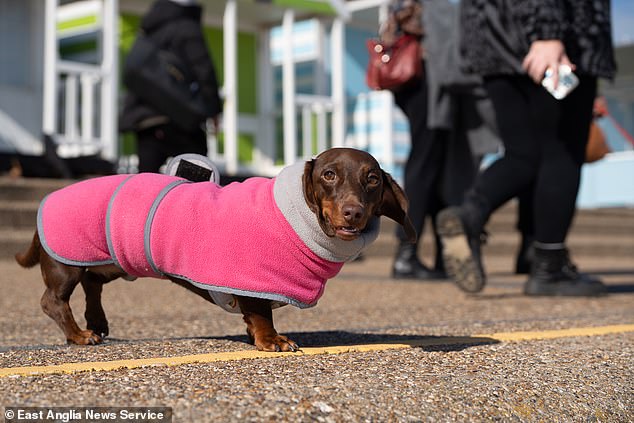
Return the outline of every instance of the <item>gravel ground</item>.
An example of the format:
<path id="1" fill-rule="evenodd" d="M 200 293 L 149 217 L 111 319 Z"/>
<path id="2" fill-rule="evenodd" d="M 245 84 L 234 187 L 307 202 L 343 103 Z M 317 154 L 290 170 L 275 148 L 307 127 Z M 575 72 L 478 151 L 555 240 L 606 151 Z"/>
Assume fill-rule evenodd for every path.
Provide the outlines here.
<path id="1" fill-rule="evenodd" d="M 289 353 L 289 357 L 74 374 L 0 378 L 0 406 L 173 406 L 174 422 L 231 421 L 515 421 L 634 422 L 634 372 L 632 364 L 634 332 L 613 335 L 474 345 L 453 345 L 337 355 L 303 356 Z M 317 307 L 303 311 L 288 306 L 275 311 L 276 328 L 304 346 L 327 346 L 392 342 L 428 336 L 446 337 L 530 330 L 544 330 L 634 323 L 634 262 L 629 257 L 579 257 L 581 268 L 599 274 L 609 285 L 612 293 L 606 297 L 585 299 L 526 298 L 521 294 L 523 278 L 510 274 L 512 256 L 485 257 L 491 280 L 482 295 L 468 297 L 446 282 L 421 283 L 392 280 L 389 276 L 390 256 L 376 251 L 364 261 L 348 264 L 337 278 L 331 281 Z M 104 306 L 109 317 L 111 338 L 103 345 L 92 347 L 65 346 L 61 332 L 38 306 L 43 286 L 38 270 L 23 270 L 8 259 L 0 263 L 0 367 L 8 367 L 170 356 L 215 352 L 249 350 L 241 318 L 214 307 L 169 282 L 147 279 L 134 282 L 115 281 L 104 289 Z M 85 324 L 80 289 L 70 302 L 80 326 Z"/>
<path id="2" fill-rule="evenodd" d="M 423 349 L 306 357 L 296 357 L 182 366 L 174 368 L 155 368 L 69 375 L 2 379 L 2 403 L 7 405 L 128 406 L 171 406 L 174 411 L 174 421 L 290 421 L 470 421 L 478 420 L 529 421 L 632 421 L 633 373 L 631 364 L 634 336 L 629 334 L 587 339 L 577 338 L 468 347 L 434 351 Z"/>

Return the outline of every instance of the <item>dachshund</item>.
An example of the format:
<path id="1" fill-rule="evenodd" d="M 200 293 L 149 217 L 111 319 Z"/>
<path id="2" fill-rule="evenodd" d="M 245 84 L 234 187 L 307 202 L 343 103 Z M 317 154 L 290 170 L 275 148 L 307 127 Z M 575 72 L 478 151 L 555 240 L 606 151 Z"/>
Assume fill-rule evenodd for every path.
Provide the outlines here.
<path id="1" fill-rule="evenodd" d="M 30 268 L 39 263 L 46 289 L 41 299 L 42 310 L 58 324 L 70 344 L 88 345 L 101 344 L 110 331 L 101 300 L 103 285 L 120 277 L 129 280 L 141 277 L 168 279 L 210 302 L 243 316 L 250 344 L 263 351 L 298 351 L 300 345 L 274 330 L 272 309 L 289 303 L 302 308 L 314 306 L 323 292 L 326 281 L 337 274 L 345 262 L 356 258 L 378 235 L 381 215 L 402 225 L 411 242 L 415 242 L 416 233 L 407 214 L 408 201 L 402 189 L 371 155 L 363 151 L 349 148 L 331 148 L 311 160 L 286 167 L 274 179 L 255 177 L 221 187 L 212 182 L 192 182 L 177 177 L 159 174 L 113 175 L 81 181 L 49 194 L 40 204 L 36 231 L 29 249 L 14 256 L 21 267 Z M 69 303 L 70 296 L 79 283 L 85 292 L 87 330 L 82 330 L 75 321 Z"/>

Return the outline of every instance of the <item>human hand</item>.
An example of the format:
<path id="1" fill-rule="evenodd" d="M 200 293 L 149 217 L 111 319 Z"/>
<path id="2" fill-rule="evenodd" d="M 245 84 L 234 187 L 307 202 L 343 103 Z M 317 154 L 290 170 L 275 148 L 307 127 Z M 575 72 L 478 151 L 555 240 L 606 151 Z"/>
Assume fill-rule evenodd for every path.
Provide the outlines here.
<path id="1" fill-rule="evenodd" d="M 575 67 L 570 61 L 566 54 L 563 43 L 559 40 L 537 40 L 532 43 L 528 53 L 523 61 L 522 66 L 534 82 L 538 84 L 543 80 L 546 70 L 550 68 L 553 70 L 553 86 L 557 87 L 559 78 L 558 73 L 559 66 L 563 64 L 570 66 L 574 71 Z"/>
<path id="2" fill-rule="evenodd" d="M 600 96 L 599 96 L 595 98 L 595 99 L 593 107 L 593 113 L 595 117 L 602 117 L 608 115 L 608 108 L 607 103 L 604 97 Z"/>
<path id="3" fill-rule="evenodd" d="M 216 115 L 216 116 L 209 118 L 205 121 L 205 132 L 208 134 L 212 134 L 216 137 L 219 133 L 220 129 L 220 115 Z"/>
<path id="4" fill-rule="evenodd" d="M 218 135 L 220 131 L 220 115 L 217 115 L 212 118 L 212 120 L 213 128 L 216 135 Z"/>

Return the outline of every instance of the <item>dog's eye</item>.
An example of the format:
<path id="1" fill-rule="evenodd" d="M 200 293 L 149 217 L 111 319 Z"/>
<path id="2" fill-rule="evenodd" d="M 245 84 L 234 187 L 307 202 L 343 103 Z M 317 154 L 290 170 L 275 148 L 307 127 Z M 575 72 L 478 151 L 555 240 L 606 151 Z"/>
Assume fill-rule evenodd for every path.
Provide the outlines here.
<path id="1" fill-rule="evenodd" d="M 326 181 L 331 182 L 335 180 L 336 178 L 336 174 L 334 171 L 330 170 L 326 170 L 322 175 L 322 178 Z"/>
<path id="2" fill-rule="evenodd" d="M 374 173 L 369 173 L 367 179 L 368 185 L 373 186 L 375 186 L 379 184 L 381 180 L 379 176 L 378 175 Z"/>

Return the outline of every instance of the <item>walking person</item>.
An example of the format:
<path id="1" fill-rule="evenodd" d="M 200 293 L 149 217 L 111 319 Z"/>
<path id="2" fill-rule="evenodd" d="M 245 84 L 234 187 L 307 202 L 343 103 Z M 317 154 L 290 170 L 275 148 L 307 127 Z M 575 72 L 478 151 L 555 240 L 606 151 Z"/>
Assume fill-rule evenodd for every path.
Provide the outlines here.
<path id="1" fill-rule="evenodd" d="M 415 245 L 408 244 L 402 231 L 397 231 L 399 243 L 392 271 L 393 277 L 426 280 L 446 279 L 440 244 L 436 228 L 436 217 L 441 208 L 461 203 L 465 192 L 472 184 L 482 155 L 496 150 L 499 142 L 494 129 L 492 106 L 486 96 L 480 78 L 465 74 L 459 70 L 458 39 L 457 21 L 459 8 L 455 1 L 445 0 L 423 1 L 396 1 L 390 3 L 390 17 L 381 32 L 382 39 L 388 43 L 401 33 L 412 34 L 420 38 L 422 43 L 424 72 L 422 78 L 402 89 L 393 91 L 396 104 L 405 112 L 410 125 L 411 148 L 405 168 L 405 190 L 410 201 L 409 214 L 419 235 L 419 243 Z M 432 267 L 424 266 L 418 256 L 419 246 L 427 216 L 431 218 L 435 247 L 435 259 Z"/>
<path id="2" fill-rule="evenodd" d="M 486 90 L 494 105 L 498 128 L 505 150 L 505 155 L 479 174 L 461 206 L 444 209 L 438 216 L 439 231 L 443 240 L 445 265 L 452 279 L 466 292 L 479 292 L 487 282 L 480 254 L 481 235 L 488 219 L 495 210 L 533 185 L 534 256 L 529 278 L 524 287 L 525 295 L 589 296 L 604 293 L 607 289 L 599 280 L 579 272 L 569 257 L 566 240 L 575 212 L 576 199 L 597 87 L 597 77 L 612 78 L 616 71 L 611 38 L 610 0 L 462 0 L 461 32 L 461 50 L 467 70 L 483 76 Z M 580 84 L 563 99 L 555 99 L 541 84 L 546 72 L 556 71 L 560 65 L 569 65 L 578 77 Z"/>
<path id="3" fill-rule="evenodd" d="M 399 278 L 424 280 L 447 279 L 442 265 L 439 240 L 434 233 L 436 247 L 436 260 L 431 268 L 422 263 L 418 255 L 419 245 L 422 240 L 425 220 L 428 216 L 433 219 L 443 205 L 438 188 L 442 174 L 446 145 L 442 141 L 443 134 L 427 127 L 427 117 L 428 91 L 426 71 L 423 76 L 403 86 L 393 90 L 395 103 L 401 109 L 408 119 L 411 144 L 411 149 L 405 166 L 404 177 L 404 189 L 409 199 L 409 215 L 418 235 L 417 244 L 410 244 L 403 230 L 397 227 L 396 235 L 399 243 L 392 269 L 392 277 Z M 423 29 L 422 18 L 423 8 L 420 0 L 391 0 L 389 6 L 388 19 L 380 26 L 379 35 L 382 42 L 388 46 L 392 44 L 403 34 L 411 35 L 423 41 Z"/>
<path id="4" fill-rule="evenodd" d="M 204 38 L 201 24 L 202 8 L 196 0 L 156 0 L 141 21 L 141 29 L 159 48 L 179 57 L 190 72 L 201 94 L 207 109 L 207 119 L 212 121 L 217 130 L 217 120 L 222 107 L 219 96 L 217 80 L 213 62 Z M 205 129 L 205 121 L 201 121 L 198 128 L 184 128 L 178 125 L 166 115 L 157 111 L 156 107 L 144 101 L 132 92 L 128 92 L 120 119 L 120 131 L 125 132 L 132 131 L 136 136 L 140 172 L 157 172 L 167 159 L 184 153 L 207 155 L 207 135 Z"/>

